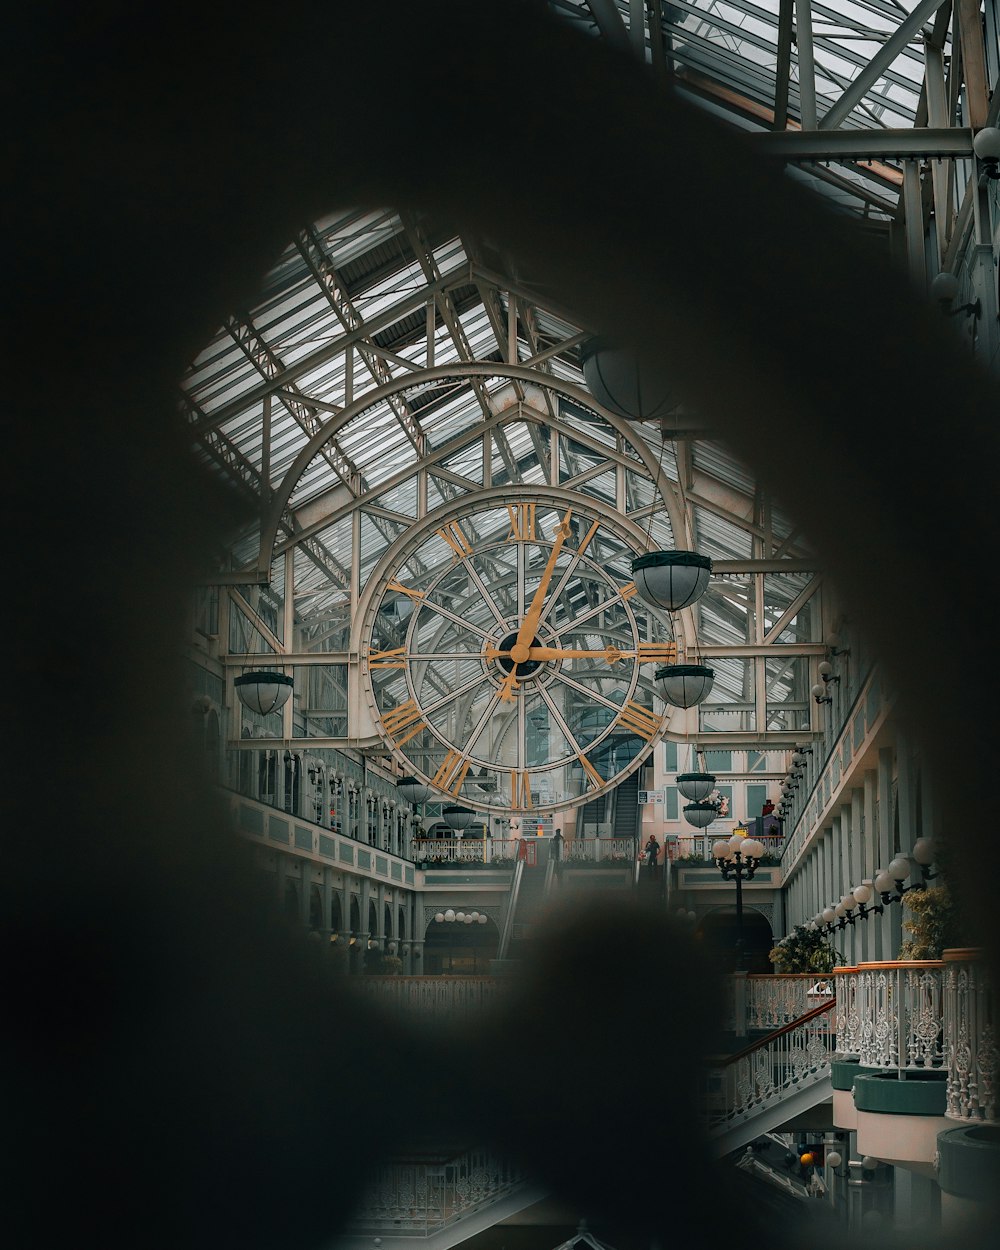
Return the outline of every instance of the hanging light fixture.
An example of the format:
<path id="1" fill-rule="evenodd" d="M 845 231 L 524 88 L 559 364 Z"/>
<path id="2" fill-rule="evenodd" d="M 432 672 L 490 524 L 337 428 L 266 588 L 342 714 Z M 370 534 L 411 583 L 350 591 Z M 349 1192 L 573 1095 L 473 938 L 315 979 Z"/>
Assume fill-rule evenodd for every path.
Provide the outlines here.
<path id="1" fill-rule="evenodd" d="M 648 552 L 632 560 L 631 569 L 638 596 L 647 603 L 668 611 L 676 611 L 688 606 L 700 597 L 706 589 L 713 568 L 711 558 L 692 551 L 659 550 Z"/>
<path id="2" fill-rule="evenodd" d="M 431 796 L 432 788 L 413 776 L 405 776 L 397 781 L 396 788 L 401 798 L 406 802 L 414 806 L 424 802 Z"/>
<path id="3" fill-rule="evenodd" d="M 702 702 L 710 692 L 714 681 L 714 670 L 702 665 L 683 665 L 668 665 L 656 671 L 656 679 L 659 684 L 661 695 L 668 704 L 683 708 L 688 708 Z"/>
<path id="4" fill-rule="evenodd" d="M 451 828 L 457 831 L 464 831 L 471 823 L 475 815 L 474 810 L 460 806 L 448 806 L 442 809 L 442 816 Z"/>
<path id="5" fill-rule="evenodd" d="M 265 716 L 280 709 L 286 702 L 292 690 L 293 678 L 283 673 L 271 670 L 259 669 L 245 672 L 234 678 L 234 684 L 238 697 L 245 707 L 261 716 Z"/>
<path id="6" fill-rule="evenodd" d="M 703 772 L 693 772 L 676 775 L 676 785 L 681 796 L 696 803 L 707 799 L 715 787 L 716 779 L 714 775 Z"/>
<path id="7" fill-rule="evenodd" d="M 589 391 L 602 406 L 619 416 L 636 421 L 651 421 L 663 419 L 678 406 L 679 401 L 673 386 L 661 361 L 639 356 L 633 348 L 617 345 L 602 337 L 595 337 L 582 345 L 580 353 L 584 377 Z"/>
<path id="8" fill-rule="evenodd" d="M 689 823 L 698 828 L 705 828 L 720 815 L 717 804 L 702 801 L 688 804 L 682 808 L 684 817 Z"/>

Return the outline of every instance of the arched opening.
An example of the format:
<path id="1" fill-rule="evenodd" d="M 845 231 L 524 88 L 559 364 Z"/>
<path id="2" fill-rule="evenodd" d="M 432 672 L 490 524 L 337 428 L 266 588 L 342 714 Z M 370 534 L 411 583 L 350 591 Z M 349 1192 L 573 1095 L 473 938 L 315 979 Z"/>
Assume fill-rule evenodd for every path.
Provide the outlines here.
<path id="1" fill-rule="evenodd" d="M 352 896 L 350 902 L 350 929 L 352 940 L 349 948 L 350 956 L 350 972 L 353 974 L 357 972 L 360 966 L 359 937 L 361 925 L 360 916 L 360 905 L 357 896 Z"/>
<path id="2" fill-rule="evenodd" d="M 696 932 L 707 955 L 711 958 L 719 973 L 730 973 L 739 969 L 754 974 L 772 973 L 775 969 L 767 956 L 775 943 L 770 924 L 760 912 L 752 908 L 744 907 L 740 925 L 735 907 L 722 907 L 709 912 L 702 920 Z M 739 945 L 742 936 L 742 961 Z"/>
<path id="3" fill-rule="evenodd" d="M 208 776 L 212 782 L 219 782 L 221 775 L 221 729 L 219 716 L 217 710 L 212 708 L 206 716 L 204 729 L 205 735 L 204 744 L 206 767 Z"/>
<path id="4" fill-rule="evenodd" d="M 298 906 L 298 888 L 295 882 L 286 879 L 285 884 L 283 902 L 283 908 L 286 915 L 292 919 L 297 919 L 299 913 Z"/>
<path id="5" fill-rule="evenodd" d="M 423 972 L 427 975 L 489 975 L 490 961 L 497 956 L 499 933 L 497 926 L 488 916 L 483 924 L 475 920 L 470 924 L 458 919 L 439 922 L 432 920 L 426 929 Z M 456 917 L 466 913 L 456 910 Z"/>
<path id="6" fill-rule="evenodd" d="M 310 916 L 309 923 L 311 929 L 315 930 L 325 928 L 324 921 L 321 892 L 318 886 L 312 885 L 310 892 Z"/>

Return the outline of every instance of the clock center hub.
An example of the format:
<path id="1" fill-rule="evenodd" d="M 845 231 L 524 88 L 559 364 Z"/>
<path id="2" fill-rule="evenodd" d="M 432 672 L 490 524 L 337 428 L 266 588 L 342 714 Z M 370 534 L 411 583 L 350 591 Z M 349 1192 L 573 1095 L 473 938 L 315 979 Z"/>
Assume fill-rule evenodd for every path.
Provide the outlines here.
<path id="1" fill-rule="evenodd" d="M 499 658 L 497 662 L 502 672 L 506 674 L 514 670 L 519 679 L 532 675 L 542 667 L 542 662 L 528 659 L 530 647 L 541 645 L 540 640 L 536 637 L 531 640 L 530 644 L 519 644 L 517 640 L 517 632 L 512 632 L 499 641 L 498 649 L 510 652 L 510 655 Z"/>

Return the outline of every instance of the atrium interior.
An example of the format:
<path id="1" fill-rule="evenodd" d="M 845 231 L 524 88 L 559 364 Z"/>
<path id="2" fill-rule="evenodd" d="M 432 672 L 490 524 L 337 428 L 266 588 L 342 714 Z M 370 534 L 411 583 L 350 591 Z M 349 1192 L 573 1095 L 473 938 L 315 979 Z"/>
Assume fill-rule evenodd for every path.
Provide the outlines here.
<path id="1" fill-rule="evenodd" d="M 547 3 L 387 5 L 375 14 L 331 19 L 342 82 L 321 92 L 324 51 L 276 33 L 272 56 L 289 60 L 304 111 L 293 136 L 289 78 L 238 97 L 242 73 L 268 78 L 259 31 L 237 35 L 226 68 L 216 54 L 224 35 L 211 20 L 189 48 L 178 15 L 159 33 L 189 63 L 191 96 L 168 124 L 128 74 L 122 104 L 135 92 L 148 112 L 149 165 L 137 156 L 110 217 L 124 244 L 63 369 L 93 420 L 90 442 L 68 418 L 52 474 L 53 516 L 65 508 L 58 554 L 81 607 L 68 633 L 35 569 L 15 644 L 52 669 L 37 690 L 72 706 L 92 684 L 99 714 L 53 742 L 30 811 L 54 777 L 69 779 L 87 837 L 68 850 L 58 882 L 33 858 L 25 837 L 5 890 L 25 935 L 26 897 L 43 897 L 65 931 L 87 935 L 55 975 L 43 940 L 30 947 L 31 990 L 50 982 L 64 993 L 45 1044 L 57 1048 L 67 1002 L 88 1018 L 78 1063 L 94 1063 L 107 1094 L 74 1107 L 84 1081 L 53 1057 L 49 1089 L 32 1041 L 15 1032 L 15 1121 L 60 1098 L 74 1120 L 65 1157 L 97 1144 L 74 1182 L 85 1222 L 102 1219 L 107 1182 L 96 1159 L 136 1137 L 129 1219 L 178 1189 L 154 1244 L 280 1246 L 282 1250 L 655 1250 L 697 1220 L 707 1241 L 988 1245 L 1000 1182 L 998 985 L 992 866 L 974 847 L 998 750 L 987 562 L 996 548 L 991 492 L 1000 406 L 1000 11 L 996 0 L 548 0 Z M 128 262 L 161 194 L 170 243 L 146 275 Z M 64 556 L 74 521 L 89 507 L 101 551 L 80 563 Z M 95 365 L 103 308 L 121 349 L 120 378 Z M 71 245 L 87 290 L 101 291 L 92 257 L 107 255 L 92 204 L 93 254 Z M 120 1129 L 131 1080 L 145 1080 L 141 1128 Z M 60 379 L 34 373 L 24 401 L 36 408 Z M 127 108 L 105 134 L 138 153 Z M 101 127 L 80 123 L 100 169 Z"/>

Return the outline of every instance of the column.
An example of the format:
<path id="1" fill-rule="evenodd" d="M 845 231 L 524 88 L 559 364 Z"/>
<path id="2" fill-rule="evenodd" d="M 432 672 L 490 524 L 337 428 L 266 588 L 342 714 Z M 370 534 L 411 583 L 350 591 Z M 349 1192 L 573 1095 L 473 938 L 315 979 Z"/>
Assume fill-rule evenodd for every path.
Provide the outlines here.
<path id="1" fill-rule="evenodd" d="M 880 748 L 879 753 L 877 795 L 878 810 L 877 851 L 875 858 L 875 871 L 886 868 L 893 858 L 892 839 L 892 775 L 893 753 L 890 748 Z M 899 948 L 898 920 L 892 913 L 892 907 L 887 907 L 885 913 L 872 922 L 877 924 L 875 960 L 890 960 L 895 958 Z M 896 929 L 895 944 L 893 940 L 893 927 L 895 923 Z"/>
<path id="2" fill-rule="evenodd" d="M 301 859 L 299 865 L 299 919 L 304 928 L 309 929 L 311 909 L 310 905 L 311 897 L 312 879 L 311 864 L 309 860 Z"/>
<path id="3" fill-rule="evenodd" d="M 851 789 L 851 833 L 849 889 L 861 884 L 864 876 L 864 856 L 863 852 L 864 830 L 864 791 L 860 786 Z M 851 963 L 857 963 L 867 959 L 868 939 L 868 921 L 858 920 L 853 927 L 853 933 Z"/>
<path id="4" fill-rule="evenodd" d="M 325 865 L 322 870 L 322 882 L 320 887 L 321 909 L 320 927 L 319 931 L 324 940 L 329 941 L 332 929 L 333 870 Z"/>

